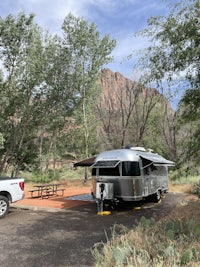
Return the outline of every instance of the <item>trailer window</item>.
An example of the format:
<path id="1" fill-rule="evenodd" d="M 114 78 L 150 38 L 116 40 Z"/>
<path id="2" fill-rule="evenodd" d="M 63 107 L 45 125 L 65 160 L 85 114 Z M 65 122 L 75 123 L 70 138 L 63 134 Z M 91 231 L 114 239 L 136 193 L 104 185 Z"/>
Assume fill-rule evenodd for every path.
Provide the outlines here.
<path id="1" fill-rule="evenodd" d="M 94 168 L 114 168 L 121 162 L 118 160 L 107 160 L 105 161 L 98 161 L 91 166 Z"/>
<path id="2" fill-rule="evenodd" d="M 129 162 L 122 162 L 122 176 L 139 176 L 141 175 L 139 166 L 139 162 L 131 162 L 127 161 Z"/>
<path id="3" fill-rule="evenodd" d="M 118 165 L 117 167 L 113 168 L 99 168 L 99 175 L 104 176 L 120 176 L 119 169 Z"/>

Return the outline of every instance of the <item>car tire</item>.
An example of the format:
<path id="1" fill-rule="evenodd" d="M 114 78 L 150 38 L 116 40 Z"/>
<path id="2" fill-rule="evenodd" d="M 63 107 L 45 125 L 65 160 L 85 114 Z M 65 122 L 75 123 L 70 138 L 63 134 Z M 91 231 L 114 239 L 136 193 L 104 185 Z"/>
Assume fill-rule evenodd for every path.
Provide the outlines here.
<path id="1" fill-rule="evenodd" d="M 8 212 L 9 208 L 9 201 L 7 197 L 0 195 L 0 219 L 4 217 Z"/>

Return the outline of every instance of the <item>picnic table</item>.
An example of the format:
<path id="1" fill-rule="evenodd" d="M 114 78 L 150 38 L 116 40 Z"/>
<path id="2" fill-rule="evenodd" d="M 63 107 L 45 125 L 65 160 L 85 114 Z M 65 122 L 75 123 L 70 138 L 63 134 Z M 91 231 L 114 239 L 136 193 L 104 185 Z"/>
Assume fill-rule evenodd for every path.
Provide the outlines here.
<path id="1" fill-rule="evenodd" d="M 30 190 L 31 196 L 33 198 L 37 197 L 38 198 L 47 198 L 51 196 L 58 196 L 58 192 L 61 192 L 62 196 L 64 195 L 65 188 L 61 188 L 59 187 L 63 184 L 57 183 L 53 183 L 49 184 L 43 184 L 32 186 L 36 188 L 37 189 Z"/>

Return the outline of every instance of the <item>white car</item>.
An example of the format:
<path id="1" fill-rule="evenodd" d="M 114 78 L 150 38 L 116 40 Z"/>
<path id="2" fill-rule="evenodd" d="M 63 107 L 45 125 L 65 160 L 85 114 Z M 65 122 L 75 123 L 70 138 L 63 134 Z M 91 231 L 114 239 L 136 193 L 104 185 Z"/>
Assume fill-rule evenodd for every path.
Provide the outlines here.
<path id="1" fill-rule="evenodd" d="M 0 218 L 2 218 L 8 213 L 9 209 L 10 203 L 18 201 L 24 198 L 24 179 L 22 178 L 12 178 L 8 177 L 4 178 L 5 177 L 0 177 Z"/>

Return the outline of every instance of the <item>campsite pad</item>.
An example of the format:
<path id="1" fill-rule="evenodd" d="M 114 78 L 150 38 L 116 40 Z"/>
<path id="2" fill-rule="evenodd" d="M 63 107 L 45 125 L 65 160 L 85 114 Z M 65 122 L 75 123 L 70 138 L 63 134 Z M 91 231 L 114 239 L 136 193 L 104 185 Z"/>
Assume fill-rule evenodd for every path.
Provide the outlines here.
<path id="1" fill-rule="evenodd" d="M 91 191 L 91 187 L 89 186 L 84 186 L 80 187 L 66 187 L 66 189 L 64 193 L 64 196 L 51 197 L 42 199 L 40 198 L 31 198 L 31 193 L 27 191 L 25 193 L 25 198 L 22 200 L 15 203 L 12 203 L 12 206 L 20 207 L 25 208 L 31 207 L 40 208 L 49 208 L 68 209 L 73 208 L 73 207 L 85 205 L 87 200 L 88 202 L 92 201 Z M 79 201 L 79 195 L 81 196 Z"/>
<path id="2" fill-rule="evenodd" d="M 66 200 L 74 200 L 85 201 L 89 201 L 94 202 L 97 200 L 93 199 L 93 198 L 91 194 L 80 194 L 82 195 L 77 195 L 64 198 Z"/>

